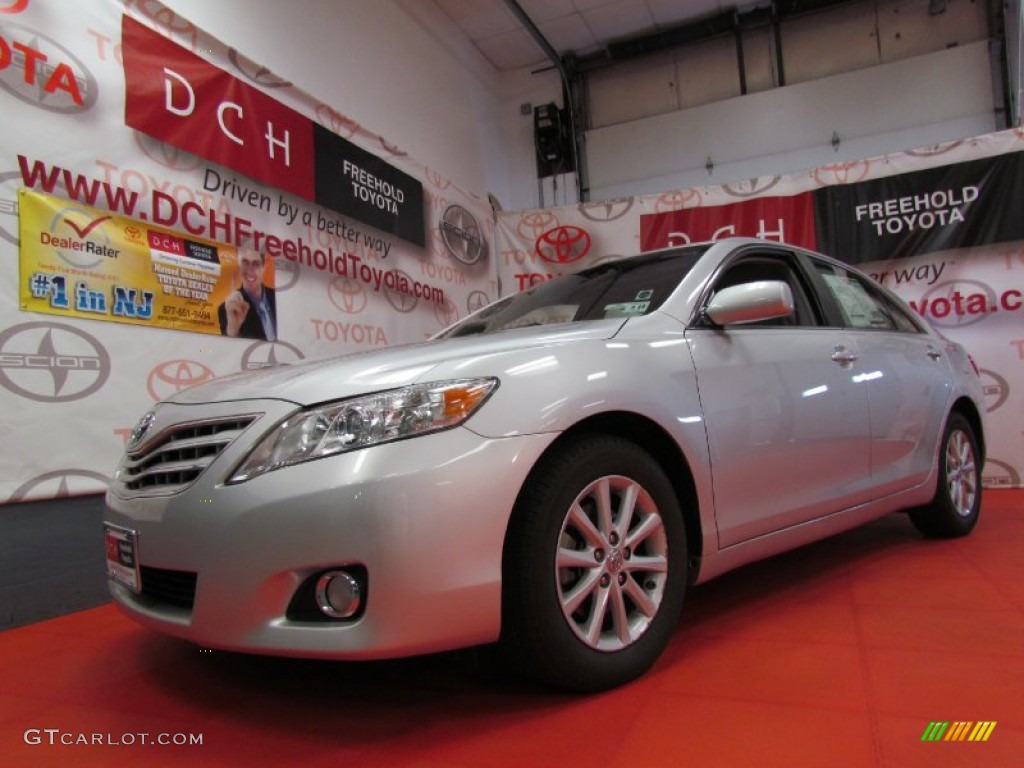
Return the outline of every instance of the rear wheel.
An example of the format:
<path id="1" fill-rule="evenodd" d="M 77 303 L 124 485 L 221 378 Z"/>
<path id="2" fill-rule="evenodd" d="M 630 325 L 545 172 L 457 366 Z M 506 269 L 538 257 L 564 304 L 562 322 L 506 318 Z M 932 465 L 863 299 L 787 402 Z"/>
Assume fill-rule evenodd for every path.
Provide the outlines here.
<path id="1" fill-rule="evenodd" d="M 642 674 L 660 656 L 677 622 L 685 586 L 686 542 L 682 515 L 672 487 L 659 465 L 637 445 L 617 437 L 594 435 L 574 439 L 536 468 L 516 505 L 507 538 L 503 566 L 503 642 L 530 674 L 550 684 L 578 691 L 598 691 L 622 684 Z"/>
<path id="2" fill-rule="evenodd" d="M 982 493 L 978 443 L 973 429 L 967 419 L 959 413 L 951 413 L 945 432 L 943 444 L 939 454 L 937 487 L 935 496 L 930 504 L 910 511 L 910 519 L 918 530 L 929 536 L 947 538 L 959 537 L 970 533 L 979 518 Z"/>

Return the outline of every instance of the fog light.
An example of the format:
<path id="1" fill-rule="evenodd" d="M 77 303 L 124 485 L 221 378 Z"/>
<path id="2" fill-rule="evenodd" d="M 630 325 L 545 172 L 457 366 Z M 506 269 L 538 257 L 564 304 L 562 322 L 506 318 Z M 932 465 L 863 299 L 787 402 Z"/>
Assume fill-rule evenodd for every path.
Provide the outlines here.
<path id="1" fill-rule="evenodd" d="M 324 573 L 317 581 L 315 592 L 316 601 L 319 608 L 325 615 L 334 618 L 348 618 L 352 616 L 359 610 L 361 602 L 361 589 L 358 581 L 346 571 L 336 570 Z"/>

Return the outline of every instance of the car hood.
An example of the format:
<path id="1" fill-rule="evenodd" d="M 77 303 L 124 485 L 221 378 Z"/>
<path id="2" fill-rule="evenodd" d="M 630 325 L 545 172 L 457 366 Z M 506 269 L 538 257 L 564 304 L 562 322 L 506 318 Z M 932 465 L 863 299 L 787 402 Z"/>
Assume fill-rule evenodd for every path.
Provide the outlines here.
<path id="1" fill-rule="evenodd" d="M 503 356 L 523 349 L 612 338 L 625 322 L 625 318 L 545 327 L 545 329 L 531 328 L 397 346 L 339 357 L 267 368 L 223 377 L 178 392 L 167 400 L 181 404 L 197 404 L 232 400 L 275 399 L 308 405 L 404 386 L 419 381 L 430 381 L 429 372 L 440 364 L 461 360 Z"/>

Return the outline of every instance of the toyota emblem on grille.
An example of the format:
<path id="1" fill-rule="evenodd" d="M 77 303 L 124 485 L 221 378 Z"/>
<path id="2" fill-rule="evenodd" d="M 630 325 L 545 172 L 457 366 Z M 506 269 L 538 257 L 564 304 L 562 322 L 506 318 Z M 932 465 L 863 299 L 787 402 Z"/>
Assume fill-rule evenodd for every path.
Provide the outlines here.
<path id="1" fill-rule="evenodd" d="M 155 412 L 149 411 L 141 417 L 139 421 L 134 427 L 129 437 L 128 446 L 129 449 L 137 447 L 147 434 L 155 421 Z"/>

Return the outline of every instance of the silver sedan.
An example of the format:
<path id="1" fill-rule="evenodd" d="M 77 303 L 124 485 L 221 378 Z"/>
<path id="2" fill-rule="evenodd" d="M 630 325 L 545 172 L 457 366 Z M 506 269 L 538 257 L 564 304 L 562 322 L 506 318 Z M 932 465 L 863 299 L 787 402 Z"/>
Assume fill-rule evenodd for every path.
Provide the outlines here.
<path id="1" fill-rule="evenodd" d="M 147 413 L 135 428 L 106 498 L 107 573 L 115 602 L 142 624 L 210 648 L 337 660 L 385 658 L 498 642 L 526 672 L 556 686 L 583 691 L 603 690 L 637 677 L 654 663 L 675 630 L 686 589 L 729 570 L 900 510 L 928 537 L 968 534 L 978 519 L 985 448 L 979 373 L 964 350 L 931 329 L 898 299 L 849 266 L 798 248 L 752 240 L 729 240 L 608 261 L 495 302 L 424 343 L 226 377 L 179 393 Z"/>

